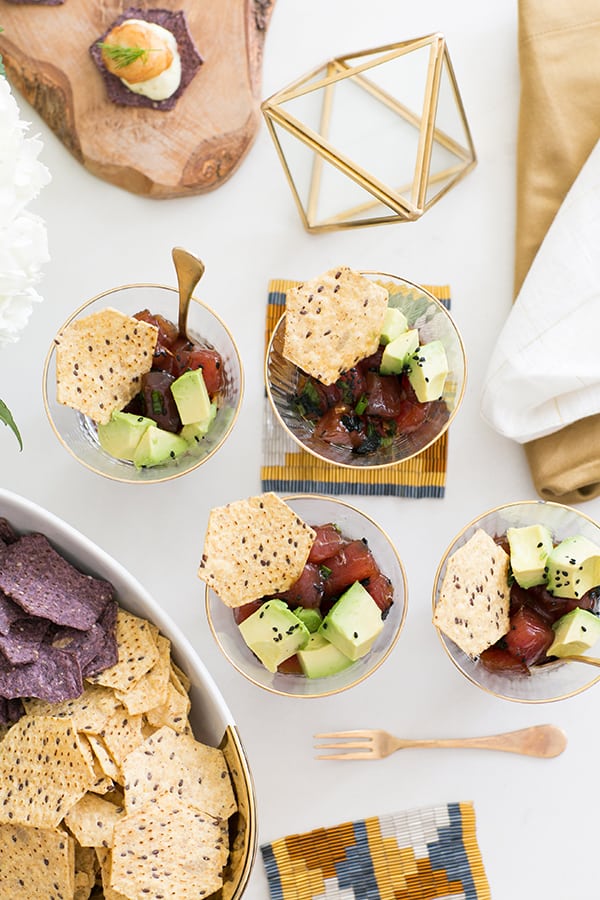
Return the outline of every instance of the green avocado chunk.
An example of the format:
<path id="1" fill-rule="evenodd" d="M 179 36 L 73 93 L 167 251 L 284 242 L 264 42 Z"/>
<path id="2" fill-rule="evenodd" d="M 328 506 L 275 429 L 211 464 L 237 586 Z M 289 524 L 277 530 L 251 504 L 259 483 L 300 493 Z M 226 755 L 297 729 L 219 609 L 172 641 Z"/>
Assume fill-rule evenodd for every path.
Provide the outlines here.
<path id="1" fill-rule="evenodd" d="M 174 381 L 169 388 L 174 399 L 183 425 L 202 422 L 209 420 L 211 403 L 209 394 L 205 384 L 201 369 L 186 371 Z"/>
<path id="2" fill-rule="evenodd" d="M 98 439 L 101 446 L 106 452 L 117 458 L 126 460 L 133 461 L 135 451 L 146 429 L 156 423 L 149 418 L 119 411 L 114 411 L 108 424 L 98 424 Z"/>
<path id="3" fill-rule="evenodd" d="M 198 444 L 208 432 L 216 416 L 217 411 L 217 407 L 215 403 L 211 403 L 209 414 L 204 420 L 196 422 L 189 423 L 183 426 L 180 434 L 187 442 L 191 446 Z"/>
<path id="4" fill-rule="evenodd" d="M 577 607 L 562 617 L 552 625 L 555 635 L 554 641 L 547 651 L 545 655 L 561 657 L 569 655 L 580 655 L 592 647 L 600 638 L 600 619 L 591 612 Z"/>
<path id="5" fill-rule="evenodd" d="M 590 589 L 600 585 L 600 547 L 582 535 L 575 535 L 564 540 L 553 548 L 547 559 L 547 582 L 548 590 L 553 596 L 571 599 L 577 599 L 583 596 Z"/>
<path id="6" fill-rule="evenodd" d="M 133 458 L 134 464 L 137 468 L 155 466 L 170 461 L 188 450 L 188 443 L 180 436 L 160 428 L 153 423 L 145 431 L 135 451 Z"/>
<path id="7" fill-rule="evenodd" d="M 427 402 L 439 399 L 442 395 L 445 382 L 449 371 L 447 359 L 444 347 L 441 341 L 435 340 L 422 345 L 414 352 L 409 360 L 409 379 L 419 402 Z"/>
<path id="8" fill-rule="evenodd" d="M 354 662 L 370 651 L 374 642 L 384 627 L 380 609 L 366 589 L 357 581 L 341 595 L 324 619 L 317 633 L 329 641 Z"/>
<path id="9" fill-rule="evenodd" d="M 266 601 L 251 615 L 239 624 L 239 630 L 246 644 L 270 672 L 276 672 L 279 664 L 293 655 L 307 644 L 309 637 L 308 629 L 283 601 L 275 599 Z"/>
<path id="10" fill-rule="evenodd" d="M 419 342 L 419 335 L 417 329 L 413 329 L 404 332 L 385 346 L 382 356 L 380 366 L 380 372 L 382 375 L 391 374 L 400 374 L 409 360 L 410 356 L 414 353 L 418 346 Z"/>
<path id="11" fill-rule="evenodd" d="M 380 343 L 384 345 L 388 344 L 408 329 L 408 322 L 406 317 L 402 311 L 394 307 L 388 307 L 385 313 L 380 339 Z"/>
<path id="12" fill-rule="evenodd" d="M 317 631 L 321 623 L 323 618 L 319 610 L 315 609 L 300 607 L 298 607 L 292 611 L 303 623 L 311 634 Z"/>
<path id="13" fill-rule="evenodd" d="M 524 588 L 529 588 L 546 582 L 546 564 L 547 558 L 553 548 L 552 535 L 546 526 L 538 524 L 528 526 L 511 528 L 507 528 L 507 537 L 510 547 L 510 561 L 513 575 L 518 584 Z"/>
<path id="14" fill-rule="evenodd" d="M 305 647 L 297 652 L 297 657 L 304 675 L 310 678 L 317 678 L 326 677 L 337 673 L 352 665 L 352 660 L 331 643 L 319 634 L 315 633 L 310 635 L 309 641 Z"/>

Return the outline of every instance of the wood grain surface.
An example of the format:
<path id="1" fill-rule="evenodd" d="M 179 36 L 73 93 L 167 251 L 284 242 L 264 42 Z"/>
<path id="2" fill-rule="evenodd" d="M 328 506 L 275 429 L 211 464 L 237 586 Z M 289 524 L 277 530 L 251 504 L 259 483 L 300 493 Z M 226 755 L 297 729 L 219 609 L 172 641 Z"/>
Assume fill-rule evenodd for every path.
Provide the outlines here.
<path id="1" fill-rule="evenodd" d="M 0 48 L 9 81 L 32 105 L 66 147 L 91 173 L 133 193 L 158 198 L 170 198 L 201 193 L 217 188 L 236 170 L 250 147 L 260 122 L 260 97 L 263 43 L 275 0 L 141 0 L 137 4 L 110 0 L 66 0 L 62 6 L 16 5 L 0 0 Z M 103 82 L 88 49 L 127 7 L 185 10 L 189 28 L 204 62 L 172 111 L 119 107 L 108 100 Z"/>

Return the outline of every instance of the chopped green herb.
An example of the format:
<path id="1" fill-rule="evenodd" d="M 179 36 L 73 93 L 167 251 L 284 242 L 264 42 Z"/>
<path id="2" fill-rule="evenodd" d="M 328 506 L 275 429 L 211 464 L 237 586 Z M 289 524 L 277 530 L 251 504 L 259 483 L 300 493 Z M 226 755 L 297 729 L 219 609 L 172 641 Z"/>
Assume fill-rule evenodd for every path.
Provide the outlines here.
<path id="1" fill-rule="evenodd" d="M 124 45 L 105 43 L 107 42 L 97 42 L 100 49 L 116 64 L 117 68 L 124 68 L 130 65 L 138 59 L 142 59 L 144 63 L 151 49 L 136 47 L 129 47 Z"/>
<path id="2" fill-rule="evenodd" d="M 324 565 L 320 565 L 319 569 L 321 576 L 325 579 L 327 579 L 331 574 L 332 570 L 328 567 Z"/>
<path id="3" fill-rule="evenodd" d="M 368 405 L 368 398 L 366 394 L 362 394 L 356 405 L 354 410 L 357 415 L 362 415 L 365 411 Z"/>

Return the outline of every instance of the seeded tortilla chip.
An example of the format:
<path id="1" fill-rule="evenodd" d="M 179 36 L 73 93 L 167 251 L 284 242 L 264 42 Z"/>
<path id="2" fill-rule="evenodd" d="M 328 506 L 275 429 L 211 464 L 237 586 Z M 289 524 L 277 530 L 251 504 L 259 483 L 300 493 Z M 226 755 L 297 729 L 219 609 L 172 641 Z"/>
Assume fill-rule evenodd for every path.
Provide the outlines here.
<path id="1" fill-rule="evenodd" d="M 111 886 L 129 897 L 144 897 L 154 900 L 161 896 L 181 900 L 196 900 L 219 889 L 222 884 L 222 858 L 220 844 L 216 842 L 222 834 L 220 821 L 211 817 L 167 793 L 150 802 L 135 815 L 128 815 L 115 825 L 111 870 Z M 153 848 L 152 854 L 147 851 L 149 847 Z"/>
<path id="2" fill-rule="evenodd" d="M 185 733 L 190 730 L 188 720 L 191 704 L 188 695 L 180 692 L 170 681 L 167 687 L 166 699 L 163 704 L 150 710 L 146 714 L 146 721 L 156 729 L 166 725 L 179 733 Z"/>
<path id="3" fill-rule="evenodd" d="M 316 534 L 289 506 L 274 493 L 267 493 L 213 509 L 210 514 L 198 576 L 207 583 L 227 606 L 237 607 L 254 600 L 284 591 L 298 580 L 306 562 Z"/>
<path id="4" fill-rule="evenodd" d="M 23 612 L 22 608 L 12 601 L 2 593 L 0 591 L 0 635 L 4 635 L 8 633 L 13 622 L 23 617 Z"/>
<path id="5" fill-rule="evenodd" d="M 508 582 L 509 558 L 503 549 L 483 529 L 478 529 L 470 539 L 449 558 L 434 616 L 434 624 L 473 659 L 509 631 L 510 588 Z"/>
<path id="6" fill-rule="evenodd" d="M 108 308 L 72 322 L 55 338 L 57 395 L 57 401 L 89 416 L 98 423 L 107 424 L 114 410 L 122 410 L 139 391 L 141 376 L 150 371 L 159 330 L 154 326 L 126 315 L 112 308 Z"/>
<path id="7" fill-rule="evenodd" d="M 67 898 L 74 896 L 74 865 L 75 855 L 73 838 L 62 830 L 40 828 L 11 824 L 0 825 L 0 897 L 12 900 L 47 900 L 60 897 Z"/>
<path id="8" fill-rule="evenodd" d="M 10 699 L 33 697 L 52 702 L 57 702 L 78 697 L 83 692 L 83 684 L 80 667 L 76 659 L 65 651 L 53 648 L 46 644 L 40 644 L 37 659 L 33 662 L 17 666 L 0 656 L 0 695 Z"/>
<path id="9" fill-rule="evenodd" d="M 92 734 L 86 736 L 101 769 L 106 777 L 117 783 L 121 783 L 123 779 L 121 770 L 107 748 L 102 737 Z"/>
<path id="10" fill-rule="evenodd" d="M 64 822 L 82 847 L 103 847 L 108 848 L 112 847 L 114 826 L 124 814 L 124 810 L 106 800 L 88 793 L 66 814 Z"/>
<path id="11" fill-rule="evenodd" d="M 93 676 L 116 664 L 118 660 L 118 650 L 116 634 L 116 626 L 118 611 L 118 603 L 109 603 L 101 615 L 97 623 L 103 634 L 104 638 L 97 654 L 91 661 L 81 667 L 84 678 Z"/>
<path id="12" fill-rule="evenodd" d="M 49 621 L 34 617 L 29 619 L 23 619 L 15 621 L 6 635 L 0 635 L 0 653 L 11 663 L 18 665 L 35 661 L 39 656 L 39 647 L 49 628 Z"/>
<path id="13" fill-rule="evenodd" d="M 228 818 L 237 808 L 226 762 L 221 751 L 198 742 L 190 735 L 179 735 L 168 727 L 163 727 L 150 737 L 125 759 L 123 765 L 125 805 L 128 815 L 142 807 L 159 792 L 165 791 L 217 818 Z"/>
<path id="14" fill-rule="evenodd" d="M 318 278 L 288 291 L 286 297 L 285 330 L 283 356 L 304 371 L 326 385 L 334 384 L 342 373 L 377 350 L 388 303 L 388 293 L 386 289 L 347 267 L 340 267 L 329 271 Z"/>
<path id="15" fill-rule="evenodd" d="M 56 624 L 86 630 L 94 624 L 111 601 L 114 593 L 112 586 L 107 582 L 82 573 L 55 550 L 43 534 L 33 533 L 22 536 L 6 549 L 0 570 L 0 589 L 29 614 L 48 619 Z"/>
<path id="16" fill-rule="evenodd" d="M 117 617 L 116 630 L 116 636 L 118 648 L 118 660 L 116 664 L 94 676 L 89 677 L 89 681 L 119 690 L 124 691 L 136 684 L 138 680 L 151 669 L 159 658 L 159 653 L 150 623 L 119 608 Z"/>
<path id="17" fill-rule="evenodd" d="M 0 695 L 0 741 L 4 735 L 1 730 L 3 726 L 9 726 L 20 719 L 25 711 L 21 699 L 6 699 Z"/>
<path id="18" fill-rule="evenodd" d="M 100 735 L 108 751 L 116 763 L 120 767 L 124 759 L 143 742 L 142 727 L 142 715 L 130 716 L 124 708 L 120 707 L 105 723 Z"/>
<path id="19" fill-rule="evenodd" d="M 116 695 L 130 715 L 142 714 L 165 703 L 167 699 L 167 692 L 170 675 L 170 641 L 159 634 L 156 639 L 159 657 L 153 667 L 128 691 L 115 691 Z"/>
<path id="20" fill-rule="evenodd" d="M 13 725 L 0 746 L 0 785 L 10 784 L 13 790 L 7 792 L 0 806 L 0 823 L 22 824 L 42 828 L 55 828 L 67 812 L 87 791 L 95 779 L 94 772 L 81 748 L 80 741 L 70 721 L 41 716 L 35 717 L 26 716 Z"/>
<path id="21" fill-rule="evenodd" d="M 112 691 L 104 687 L 87 684 L 80 696 L 59 703 L 28 699 L 23 701 L 28 715 L 33 716 L 51 716 L 55 718 L 70 719 L 76 732 L 85 732 L 96 733 L 100 732 L 109 718 L 116 710 L 118 703 Z"/>

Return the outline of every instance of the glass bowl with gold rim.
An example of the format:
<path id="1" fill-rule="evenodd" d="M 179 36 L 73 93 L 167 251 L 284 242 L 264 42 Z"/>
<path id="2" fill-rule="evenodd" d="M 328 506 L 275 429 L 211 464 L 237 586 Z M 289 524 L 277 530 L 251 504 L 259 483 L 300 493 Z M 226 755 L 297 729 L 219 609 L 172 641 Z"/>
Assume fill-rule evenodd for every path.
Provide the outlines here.
<path id="1" fill-rule="evenodd" d="M 362 453 L 324 439 L 315 433 L 315 423 L 298 413 L 297 396 L 303 374 L 299 368 L 284 357 L 283 352 L 285 333 L 285 311 L 281 316 L 274 329 L 268 344 L 265 363 L 265 381 L 268 398 L 274 415 L 285 432 L 296 444 L 318 459 L 344 468 L 362 470 L 384 468 L 410 459 L 430 447 L 446 432 L 457 413 L 464 395 L 467 371 L 466 357 L 461 335 L 447 308 L 436 297 L 423 287 L 398 276 L 363 270 L 362 275 L 384 286 L 389 292 L 388 305 L 399 309 L 406 317 L 409 329 L 418 329 L 421 344 L 436 340 L 442 341 L 448 362 L 448 372 L 440 402 L 423 404 L 424 415 L 419 415 L 416 420 L 408 406 L 396 420 L 395 435 L 370 452 Z"/>
<path id="2" fill-rule="evenodd" d="M 364 681 L 383 664 L 395 648 L 404 624 L 407 610 L 407 583 L 403 563 L 391 539 L 372 518 L 360 510 L 338 499 L 317 495 L 297 495 L 283 498 L 304 522 L 312 526 L 334 523 L 343 537 L 352 540 L 365 540 L 380 571 L 390 580 L 393 587 L 393 602 L 385 616 L 383 628 L 369 652 L 342 670 L 322 677 L 310 678 L 297 671 L 290 671 L 290 665 L 281 666 L 275 673 L 269 672 L 246 644 L 235 621 L 233 610 L 224 604 L 211 588 L 205 587 L 205 605 L 208 624 L 218 647 L 236 670 L 252 683 L 272 693 L 291 697 L 312 698 L 332 695 L 346 690 Z"/>
<path id="3" fill-rule="evenodd" d="M 471 658 L 451 639 L 436 627 L 442 646 L 454 665 L 471 683 L 499 698 L 526 703 L 544 703 L 568 698 L 585 690 L 600 680 L 600 669 L 581 662 L 556 659 L 529 666 L 529 673 L 516 671 L 490 671 L 476 658 Z M 582 535 L 600 548 L 600 525 L 579 510 L 554 502 L 532 500 L 509 503 L 486 511 L 466 525 L 453 539 L 440 561 L 434 580 L 432 602 L 434 612 L 440 597 L 440 591 L 450 557 L 480 528 L 496 540 L 505 536 L 508 528 L 518 528 L 540 524 L 550 530 L 554 546 L 568 537 Z M 517 584 L 511 590 L 511 616 L 521 601 L 523 594 L 514 594 L 519 589 Z M 561 613 L 559 607 L 562 601 L 558 600 L 545 619 L 550 625 Z M 539 614 L 541 607 L 534 597 L 531 602 L 534 613 Z M 588 651 L 591 657 L 600 656 L 600 646 Z M 597 603 L 592 597 L 593 612 L 598 612 Z"/>
<path id="4" fill-rule="evenodd" d="M 105 451 L 99 443 L 96 423 L 92 419 L 73 409 L 58 402 L 56 398 L 56 350 L 54 341 L 46 357 L 43 376 L 43 399 L 50 425 L 61 443 L 79 462 L 94 472 L 117 481 L 132 483 L 155 483 L 169 480 L 193 471 L 206 462 L 217 452 L 232 431 L 240 410 L 243 393 L 244 379 L 241 358 L 233 336 L 221 318 L 208 305 L 193 296 L 188 312 L 187 329 L 189 337 L 202 346 L 218 351 L 222 360 L 222 386 L 215 398 L 217 413 L 207 434 L 180 456 L 163 464 L 138 468 L 130 461 L 119 459 Z M 74 321 L 110 307 L 130 316 L 145 309 L 176 324 L 178 309 L 178 291 L 174 288 L 156 284 L 141 283 L 112 288 L 99 294 L 75 310 L 59 329 L 59 333 Z"/>

